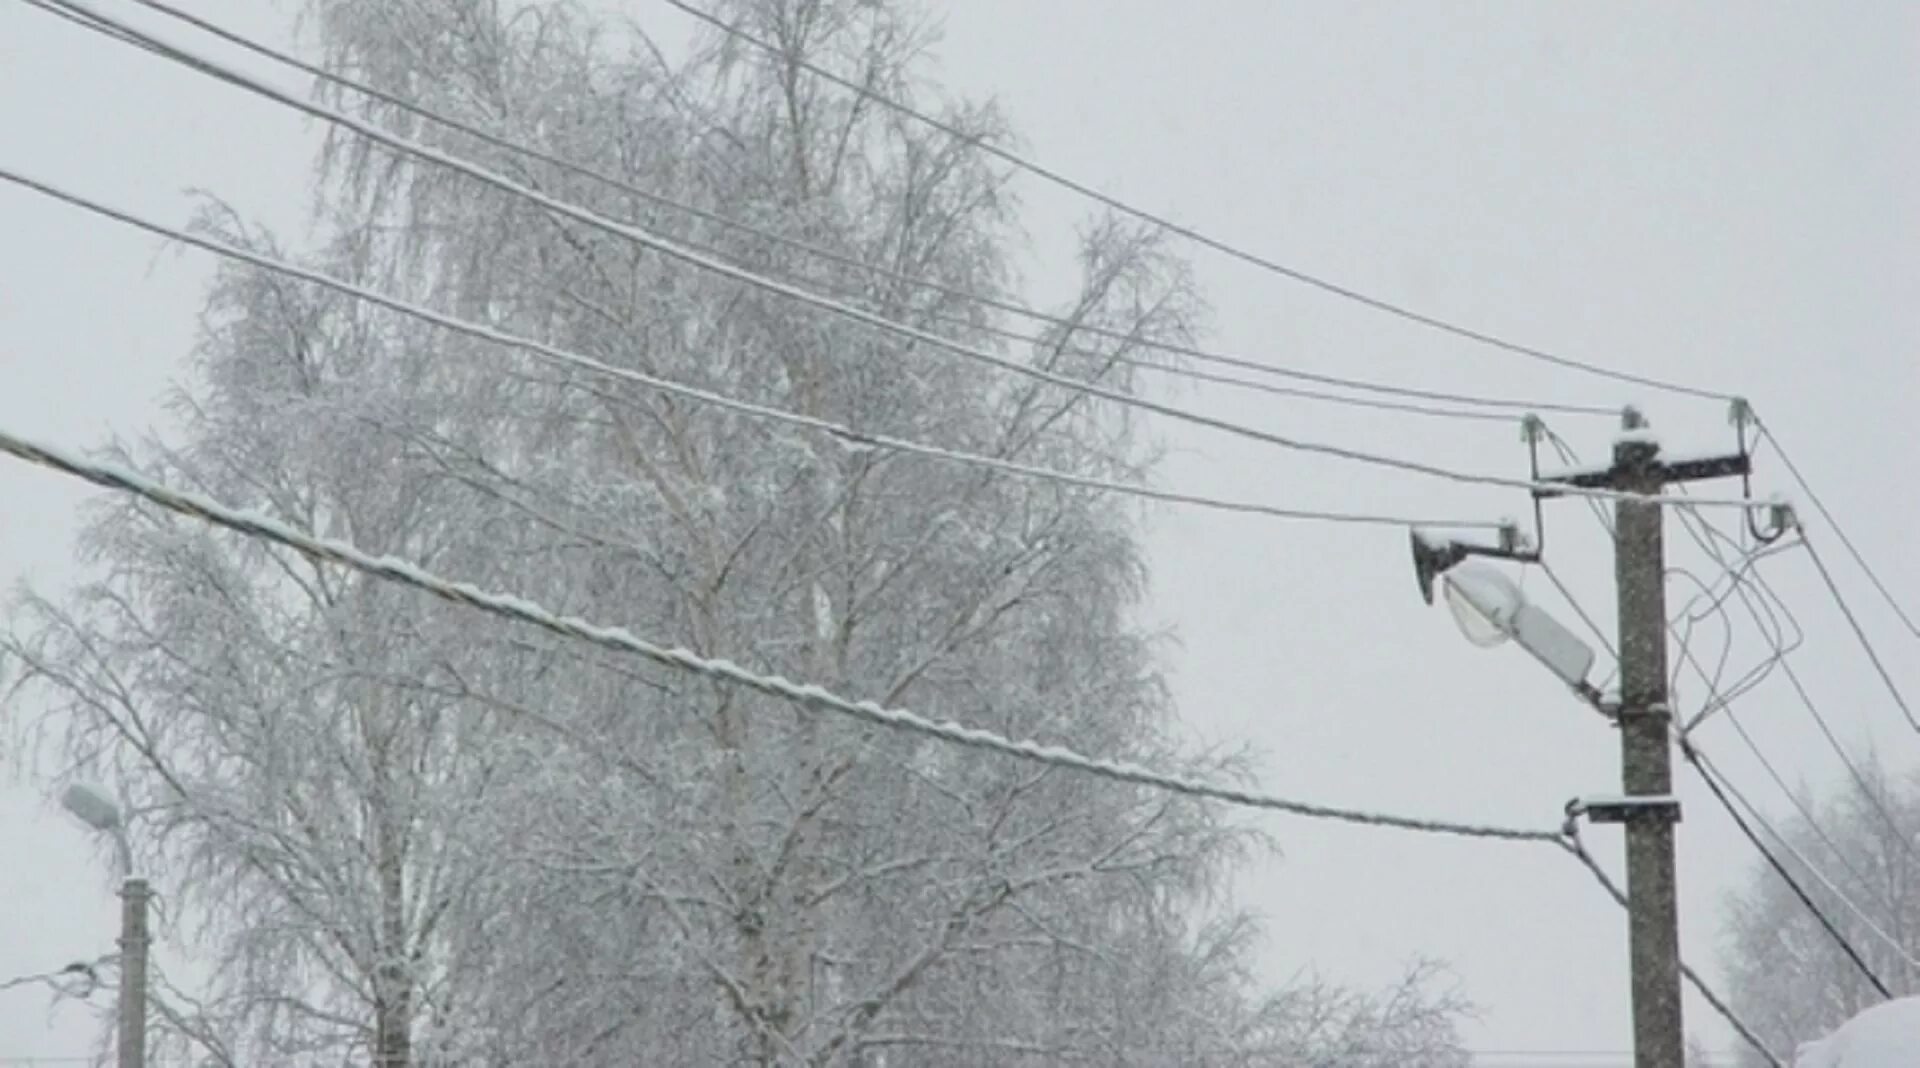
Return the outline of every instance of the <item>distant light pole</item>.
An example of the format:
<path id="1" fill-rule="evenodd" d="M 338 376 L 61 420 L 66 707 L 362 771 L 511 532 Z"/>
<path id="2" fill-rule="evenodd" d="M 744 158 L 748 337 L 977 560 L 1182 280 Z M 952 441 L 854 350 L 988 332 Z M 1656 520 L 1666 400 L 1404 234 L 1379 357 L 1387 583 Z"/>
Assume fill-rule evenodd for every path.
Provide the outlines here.
<path id="1" fill-rule="evenodd" d="M 119 941 L 121 976 L 118 1010 L 119 1026 L 116 1045 L 118 1068 L 145 1068 L 148 979 L 148 918 L 150 891 L 147 881 L 133 875 L 133 860 L 120 808 L 104 791 L 76 782 L 66 789 L 60 799 L 66 810 L 95 830 L 113 836 L 122 884 L 122 927 Z"/>

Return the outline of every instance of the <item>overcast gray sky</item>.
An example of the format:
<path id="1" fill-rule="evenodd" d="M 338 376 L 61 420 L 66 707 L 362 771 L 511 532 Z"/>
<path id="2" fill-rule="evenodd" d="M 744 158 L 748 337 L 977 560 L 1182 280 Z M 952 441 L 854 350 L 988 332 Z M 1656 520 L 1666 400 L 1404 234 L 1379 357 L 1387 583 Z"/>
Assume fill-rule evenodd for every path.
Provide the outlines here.
<path id="1" fill-rule="evenodd" d="M 1910 551 L 1920 389 L 1920 207 L 1920 8 L 1904 4 L 1316 4 L 1226 0 L 954 0 L 937 71 L 957 93 L 1000 98 L 1035 156 L 1051 166 L 1256 251 L 1423 310 L 1597 363 L 1748 395 L 1895 591 L 1920 605 L 1920 568 Z M 1257 745 L 1264 788 L 1324 802 L 1550 827 L 1567 797 L 1618 787 L 1614 735 L 1515 650 L 1476 651 L 1415 597 L 1403 534 L 1161 511 L 1148 522 L 1156 584 L 1145 617 L 1178 633 L 1167 659 L 1194 740 Z M 1447 959 L 1483 1012 L 1469 1039 L 1487 1050 L 1623 1050 L 1628 1046 L 1624 915 L 1557 851 L 1272 820 L 1285 854 L 1249 868 L 1236 893 L 1271 920 L 1265 971 L 1277 982 L 1301 969 L 1378 983 L 1420 954 Z M 312 130 L 300 119 L 12 4 L 0 4 L 0 160 L 125 205 L 184 222 L 190 186 L 216 190 L 251 215 L 294 233 L 303 219 Z M 206 261 L 0 188 L 0 424 L 75 446 L 159 424 L 158 396 L 190 343 Z M 1217 346 L 1316 370 L 1453 390 L 1646 407 L 1670 450 L 1730 447 L 1722 406 L 1650 393 L 1440 336 L 1198 251 Z M 110 951 L 116 913 L 104 853 L 42 800 L 47 784 L 27 778 L 0 795 L 0 978 Z M 1406 477 L 1169 428 L 1164 484 L 1318 507 L 1497 517 L 1526 511 L 1523 495 Z M 1523 474 L 1526 458 L 1513 427 L 1350 412 L 1199 388 L 1184 400 L 1247 423 L 1461 468 Z M 1846 739 L 1909 766 L 1920 749 L 1802 556 L 1763 564 L 1810 632 L 1795 664 Z M 0 574 L 57 587 L 77 575 L 69 543 L 83 493 L 55 476 L 0 464 Z M 1684 949 L 1711 975 L 1719 899 L 1751 870 L 1752 853 L 1685 774 L 1681 871 Z M 1736 706 L 1743 722 L 1793 778 L 1820 787 L 1840 772 L 1790 692 L 1773 682 Z M 84 1054 L 96 1036 L 89 1012 L 19 989 L 0 995 L 0 1058 Z M 1548 508 L 1549 557 L 1586 606 L 1611 628 L 1611 557 L 1591 515 L 1570 501 Z M 1811 529 L 1903 686 L 1920 697 L 1920 657 L 1822 524 Z M 1087 207 L 1067 194 L 1024 182 L 1037 286 L 1058 280 L 1063 237 Z M 1736 783 L 1776 815 L 1784 802 L 1722 723 L 1701 737 Z M 246 33 L 286 40 L 286 4 L 207 0 L 191 7 Z M 1602 419 L 1553 421 L 1588 457 L 1604 456 L 1613 429 Z M 655 0 L 614 5 L 678 38 L 688 21 Z M 1731 1036 L 1690 997 L 1689 1026 L 1723 1050 Z M 1750 627 L 1735 634 L 1736 672 L 1766 651 Z M 1788 488 L 1776 460 L 1761 456 L 1759 492 Z M 1601 829 L 1591 841 L 1617 870 L 1619 834 Z M 1526 588 L 1565 614 L 1538 574 Z"/>

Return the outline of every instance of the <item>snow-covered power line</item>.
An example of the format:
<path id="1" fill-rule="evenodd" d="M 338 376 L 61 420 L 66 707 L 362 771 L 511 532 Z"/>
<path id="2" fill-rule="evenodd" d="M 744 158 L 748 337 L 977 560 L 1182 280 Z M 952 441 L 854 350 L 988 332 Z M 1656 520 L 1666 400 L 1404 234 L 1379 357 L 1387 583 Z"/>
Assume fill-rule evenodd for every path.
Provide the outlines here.
<path id="1" fill-rule="evenodd" d="M 938 118 L 807 60 L 787 55 L 777 46 L 682 0 L 666 0 L 670 5 L 750 45 L 889 110 L 930 127 L 1014 167 L 1129 216 L 1250 265 L 1409 322 L 1532 359 L 1609 379 L 1699 398 L 1726 401 L 1736 399 L 1731 395 L 1625 372 L 1557 354 L 1430 315 L 1254 253 L 1153 212 L 1139 208 Z"/>
<path id="2" fill-rule="evenodd" d="M 1739 1037 L 1766 1059 L 1775 1068 L 1791 1068 L 1788 1064 L 1770 1050 L 1745 1022 L 1726 1004 L 1683 959 L 1679 964 L 1682 974 L 1715 1011 L 1735 1030 Z M 1569 820 L 1559 841 L 1563 848 L 1585 867 L 1606 892 L 1625 910 L 1630 906 L 1628 896 L 1589 852 L 1580 836 L 1577 823 Z"/>
<path id="3" fill-rule="evenodd" d="M 670 379 L 605 363 L 595 358 L 438 311 L 279 258 L 151 220 L 100 203 L 0 165 L 0 179 L 117 222 L 224 257 L 316 285 L 490 343 L 527 352 L 547 362 L 566 365 L 753 418 L 817 432 L 855 446 L 902 453 L 1034 480 L 1196 508 L 1281 519 L 1394 526 L 1431 526 L 1470 529 L 1500 529 L 1501 522 L 1457 519 L 1423 520 L 1397 515 L 1301 509 L 1163 490 L 1143 484 L 1096 478 L 876 433 L 779 408 L 753 403 Z"/>
<path id="4" fill-rule="evenodd" d="M 86 0 L 44 0 L 77 13 L 114 39 L 143 39 L 158 54 L 204 74 L 349 131 L 415 159 L 465 175 L 488 186 L 705 271 L 834 314 L 857 323 L 1023 377 L 1157 415 L 1280 448 L 1414 473 L 1455 482 L 1608 499 L 1625 499 L 1672 503 L 1664 497 L 1465 472 L 1417 461 L 1326 443 L 1302 440 L 1141 397 L 1020 362 L 753 272 L 688 248 L 683 244 L 550 196 L 513 179 L 269 85 L 183 47 L 171 44 L 100 12 Z M 1746 509 L 1752 503 L 1742 498 L 1694 499 L 1690 504 Z"/>
<path id="5" fill-rule="evenodd" d="M 1430 416 L 1474 420 L 1509 420 L 1531 411 L 1616 417 L 1618 408 L 1474 395 L 1408 387 L 1301 370 L 1193 346 L 1140 338 L 1127 332 L 1076 321 L 1022 304 L 875 264 L 646 189 L 595 168 L 430 109 L 415 102 L 255 40 L 161 0 L 137 0 L 145 6 L 255 54 L 481 142 L 591 180 L 661 208 L 680 213 L 735 232 L 772 242 L 822 261 L 1048 325 L 1208 363 L 1282 378 L 1413 400 L 1503 409 L 1509 414 L 1432 407 L 1428 404 L 1394 403 L 1304 389 L 1282 387 L 1121 356 L 1118 361 L 1161 373 L 1308 400 Z M 964 325 L 1025 342 L 1044 342 L 1035 335 L 968 322 Z M 713 255 L 717 251 L 688 241 L 689 246 Z"/>
<path id="6" fill-rule="evenodd" d="M 118 466 L 95 462 L 73 452 L 0 429 L 0 452 L 148 501 L 163 508 L 389 582 L 407 586 L 495 616 L 619 652 L 637 655 L 659 664 L 817 710 L 954 744 L 1168 793 L 1309 818 L 1426 833 L 1517 842 L 1562 844 L 1559 832 L 1442 820 L 1310 803 L 1154 769 L 1135 763 L 1087 756 L 1063 747 L 1014 738 L 950 721 L 929 719 L 908 710 L 842 697 L 819 686 L 752 671 L 730 661 L 648 641 L 621 627 L 609 627 L 555 612 L 523 598 L 440 577 L 411 562 L 389 555 L 372 555 L 342 540 L 315 537 L 260 513 L 231 508 L 211 498 L 177 489 Z"/>

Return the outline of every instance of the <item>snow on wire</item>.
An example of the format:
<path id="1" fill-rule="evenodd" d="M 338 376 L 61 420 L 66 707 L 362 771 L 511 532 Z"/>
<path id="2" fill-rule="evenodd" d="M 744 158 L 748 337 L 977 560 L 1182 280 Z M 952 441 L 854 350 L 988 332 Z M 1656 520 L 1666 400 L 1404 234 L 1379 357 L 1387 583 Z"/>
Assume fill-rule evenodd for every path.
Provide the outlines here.
<path id="1" fill-rule="evenodd" d="M 203 74 L 351 132 L 414 159 L 464 175 L 490 187 L 691 266 L 861 324 L 1027 378 L 1147 412 L 1273 446 L 1370 465 L 1398 469 L 1450 481 L 1613 500 L 1673 503 L 1657 496 L 1472 473 L 1327 443 L 1296 439 L 1056 373 L 939 335 L 731 264 L 650 231 L 555 198 L 505 176 L 273 86 L 102 13 L 86 0 L 36 0 L 36 6 L 45 5 L 77 14 L 93 28 L 123 43 L 132 43 Z M 1688 505 L 1750 509 L 1751 500 L 1692 498 Z"/>
<path id="2" fill-rule="evenodd" d="M 734 232 L 768 241 L 823 261 L 1037 322 L 1204 362 L 1250 370 L 1271 376 L 1393 396 L 1512 410 L 1509 414 L 1440 408 L 1276 386 L 1129 357 L 1114 357 L 1120 362 L 1161 373 L 1309 400 L 1413 414 L 1472 420 L 1512 420 L 1525 411 L 1618 417 L 1618 407 L 1478 396 L 1400 386 L 1311 372 L 1185 345 L 1140 338 L 1131 333 L 1074 320 L 1013 301 L 859 259 L 649 190 L 592 167 L 445 115 L 406 98 L 287 53 L 160 0 L 138 0 L 144 6 L 253 53 L 489 145 L 589 179 L 652 204 Z M 1018 341 L 1038 343 L 1045 339 L 1015 331 L 966 321 L 967 326 Z M 688 242 L 690 246 L 715 256 L 718 250 Z M 146 42 L 128 42 L 146 48 Z"/>
<path id="3" fill-rule="evenodd" d="M 1455 323 L 1367 293 L 1246 250 L 1161 215 L 1133 205 L 895 99 L 879 91 L 802 58 L 793 57 L 776 45 L 683 0 L 664 1 L 730 36 L 884 108 L 932 128 L 1016 168 L 1117 211 L 1242 262 L 1401 319 L 1488 346 L 1572 370 L 1696 398 L 1731 401 L 1731 395 L 1613 369 L 1563 356 Z"/>
<path id="4" fill-rule="evenodd" d="M 729 661 L 648 642 L 626 630 L 560 615 L 518 596 L 487 592 L 469 584 L 440 578 L 410 562 L 390 556 L 373 556 L 343 541 L 313 537 L 266 516 L 227 507 L 207 497 L 175 489 L 121 467 L 99 463 L 0 429 L 0 451 L 106 488 L 135 495 L 171 511 L 284 546 L 314 558 L 343 566 L 503 618 L 618 651 L 640 655 L 664 666 L 701 675 L 806 706 L 980 750 L 1077 771 L 1105 779 L 1237 806 L 1352 824 L 1462 837 L 1555 845 L 1584 865 L 1623 908 L 1628 900 L 1586 850 L 1575 829 L 1539 830 L 1438 820 L 1309 803 L 1158 771 L 1135 763 L 1090 757 L 1062 747 L 1015 739 L 948 721 L 931 720 L 906 710 L 841 697 L 818 686 L 752 672 Z M 1785 1067 L 1684 962 L 1685 976 L 1739 1034 L 1777 1066 Z"/>
<path id="5" fill-rule="evenodd" d="M 1073 770 L 1117 782 L 1238 806 L 1348 823 L 1463 837 L 1565 845 L 1560 832 L 1422 818 L 1310 803 L 1156 770 L 1142 765 L 1087 756 L 1063 747 L 1009 737 L 949 721 L 928 719 L 910 711 L 839 696 L 819 686 L 752 671 L 726 660 L 649 642 L 620 627 L 610 627 L 559 614 L 518 596 L 483 590 L 467 583 L 441 578 L 408 561 L 391 556 L 369 554 L 344 541 L 315 537 L 259 513 L 230 508 L 208 497 L 176 489 L 124 468 L 92 461 L 63 449 L 0 430 L 0 451 L 121 493 L 131 494 L 171 511 L 289 548 L 310 557 L 433 594 L 445 600 L 563 636 L 642 657 L 669 668 L 697 674 L 811 708 L 984 751 Z"/>
<path id="6" fill-rule="evenodd" d="M 852 445 L 905 453 L 1026 478 L 1174 504 L 1283 519 L 1402 526 L 1424 526 L 1493 530 L 1503 525 L 1495 521 L 1450 519 L 1426 520 L 1390 515 L 1299 509 L 1162 490 L 1144 484 L 1101 479 L 866 431 L 823 419 L 742 400 L 673 380 L 618 366 L 516 334 L 454 316 L 253 250 L 159 223 L 98 202 L 0 165 L 0 181 L 10 182 L 91 213 L 217 255 L 312 284 L 477 339 L 530 353 L 550 363 L 559 363 L 754 418 L 822 433 Z"/>

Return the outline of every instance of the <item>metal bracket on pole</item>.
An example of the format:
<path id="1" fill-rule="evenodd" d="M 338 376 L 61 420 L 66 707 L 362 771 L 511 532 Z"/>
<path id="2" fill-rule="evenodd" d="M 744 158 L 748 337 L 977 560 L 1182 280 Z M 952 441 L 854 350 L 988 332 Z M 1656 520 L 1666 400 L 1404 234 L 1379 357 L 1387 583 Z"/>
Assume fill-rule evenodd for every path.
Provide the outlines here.
<path id="1" fill-rule="evenodd" d="M 1565 811 L 1570 820 L 1583 816 L 1590 822 L 1597 824 L 1625 823 L 1641 820 L 1654 820 L 1670 823 L 1681 822 L 1681 804 L 1676 795 L 1662 795 L 1597 795 L 1572 799 L 1567 803 Z"/>

